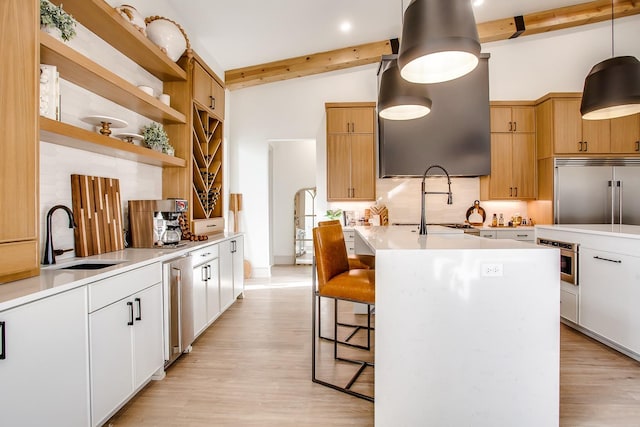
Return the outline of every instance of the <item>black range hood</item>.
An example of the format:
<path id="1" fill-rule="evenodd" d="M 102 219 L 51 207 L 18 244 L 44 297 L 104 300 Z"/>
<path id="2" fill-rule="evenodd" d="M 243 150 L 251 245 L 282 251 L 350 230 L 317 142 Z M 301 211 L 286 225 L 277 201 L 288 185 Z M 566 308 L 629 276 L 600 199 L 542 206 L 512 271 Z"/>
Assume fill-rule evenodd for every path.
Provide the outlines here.
<path id="1" fill-rule="evenodd" d="M 479 63 L 475 70 L 464 76 L 448 82 L 425 85 L 425 90 L 433 103 L 431 112 L 427 116 L 417 119 L 396 121 L 379 118 L 379 177 L 421 177 L 428 166 L 435 164 L 442 165 L 453 176 L 480 176 L 489 174 L 491 160 L 488 64 L 490 54 L 481 54 Z M 384 70 L 387 63 L 394 55 L 383 56 L 380 70 Z"/>

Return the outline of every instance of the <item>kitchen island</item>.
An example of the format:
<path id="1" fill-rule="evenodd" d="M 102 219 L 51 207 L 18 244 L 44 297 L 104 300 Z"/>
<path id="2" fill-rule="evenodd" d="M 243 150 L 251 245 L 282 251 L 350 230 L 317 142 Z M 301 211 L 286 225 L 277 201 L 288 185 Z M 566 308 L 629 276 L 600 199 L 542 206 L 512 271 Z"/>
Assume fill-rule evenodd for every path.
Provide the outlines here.
<path id="1" fill-rule="evenodd" d="M 405 227 L 356 227 L 357 246 L 366 245 L 376 256 L 376 331 L 375 425 L 499 426 L 553 426 L 559 423 L 559 251 L 511 240 L 493 240 L 462 234 L 431 234 L 420 237 L 415 230 Z"/>

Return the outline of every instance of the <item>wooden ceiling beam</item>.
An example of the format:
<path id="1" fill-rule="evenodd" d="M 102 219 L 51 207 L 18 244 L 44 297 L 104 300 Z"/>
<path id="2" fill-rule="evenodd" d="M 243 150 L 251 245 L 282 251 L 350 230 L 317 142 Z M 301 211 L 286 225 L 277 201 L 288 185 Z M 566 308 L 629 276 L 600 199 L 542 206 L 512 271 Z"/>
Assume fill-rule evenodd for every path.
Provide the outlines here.
<path id="1" fill-rule="evenodd" d="M 252 66 L 225 71 L 225 85 L 230 90 L 306 76 L 379 62 L 383 54 L 391 54 L 391 47 L 390 40 L 386 40 L 346 48 L 323 52 Z"/>
<path id="2" fill-rule="evenodd" d="M 273 62 L 225 71 L 225 86 L 231 90 L 306 76 L 379 62 L 382 55 L 391 53 L 390 41 L 386 40 L 340 49 L 307 55 Z M 585 3 L 524 15 L 525 30 L 520 36 L 537 34 L 610 20 L 611 16 L 611 0 L 598 0 Z M 481 43 L 510 39 L 517 31 L 514 17 L 477 24 Z M 614 0 L 614 16 L 617 18 L 640 14 L 640 0 Z"/>

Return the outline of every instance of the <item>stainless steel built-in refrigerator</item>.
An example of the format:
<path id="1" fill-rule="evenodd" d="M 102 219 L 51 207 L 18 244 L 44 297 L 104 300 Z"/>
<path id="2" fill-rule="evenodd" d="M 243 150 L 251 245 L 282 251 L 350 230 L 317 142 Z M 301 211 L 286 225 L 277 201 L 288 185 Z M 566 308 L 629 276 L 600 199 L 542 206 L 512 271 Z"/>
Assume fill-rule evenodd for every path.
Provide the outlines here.
<path id="1" fill-rule="evenodd" d="M 555 224 L 623 224 L 640 225 L 640 159 L 555 159 Z"/>

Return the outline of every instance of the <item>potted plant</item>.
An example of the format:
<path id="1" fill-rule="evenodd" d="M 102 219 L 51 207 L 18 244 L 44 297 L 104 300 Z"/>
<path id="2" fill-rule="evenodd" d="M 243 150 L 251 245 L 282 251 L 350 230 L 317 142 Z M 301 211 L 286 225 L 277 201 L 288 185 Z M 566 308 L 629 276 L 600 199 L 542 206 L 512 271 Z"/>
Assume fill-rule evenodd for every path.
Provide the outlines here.
<path id="1" fill-rule="evenodd" d="M 331 220 L 341 219 L 343 214 L 341 209 L 336 209 L 334 210 L 327 210 L 325 216 Z"/>
<path id="2" fill-rule="evenodd" d="M 170 146 L 169 141 L 167 134 L 162 125 L 156 122 L 153 122 L 148 125 L 143 127 L 143 135 L 146 146 L 156 151 L 164 152 L 169 147 L 174 148 Z"/>
<path id="3" fill-rule="evenodd" d="M 64 41 L 68 41 L 76 35 L 75 26 L 76 26 L 76 22 L 73 17 L 64 11 L 62 4 L 58 7 L 46 0 L 40 0 L 40 25 L 42 30 Z"/>

